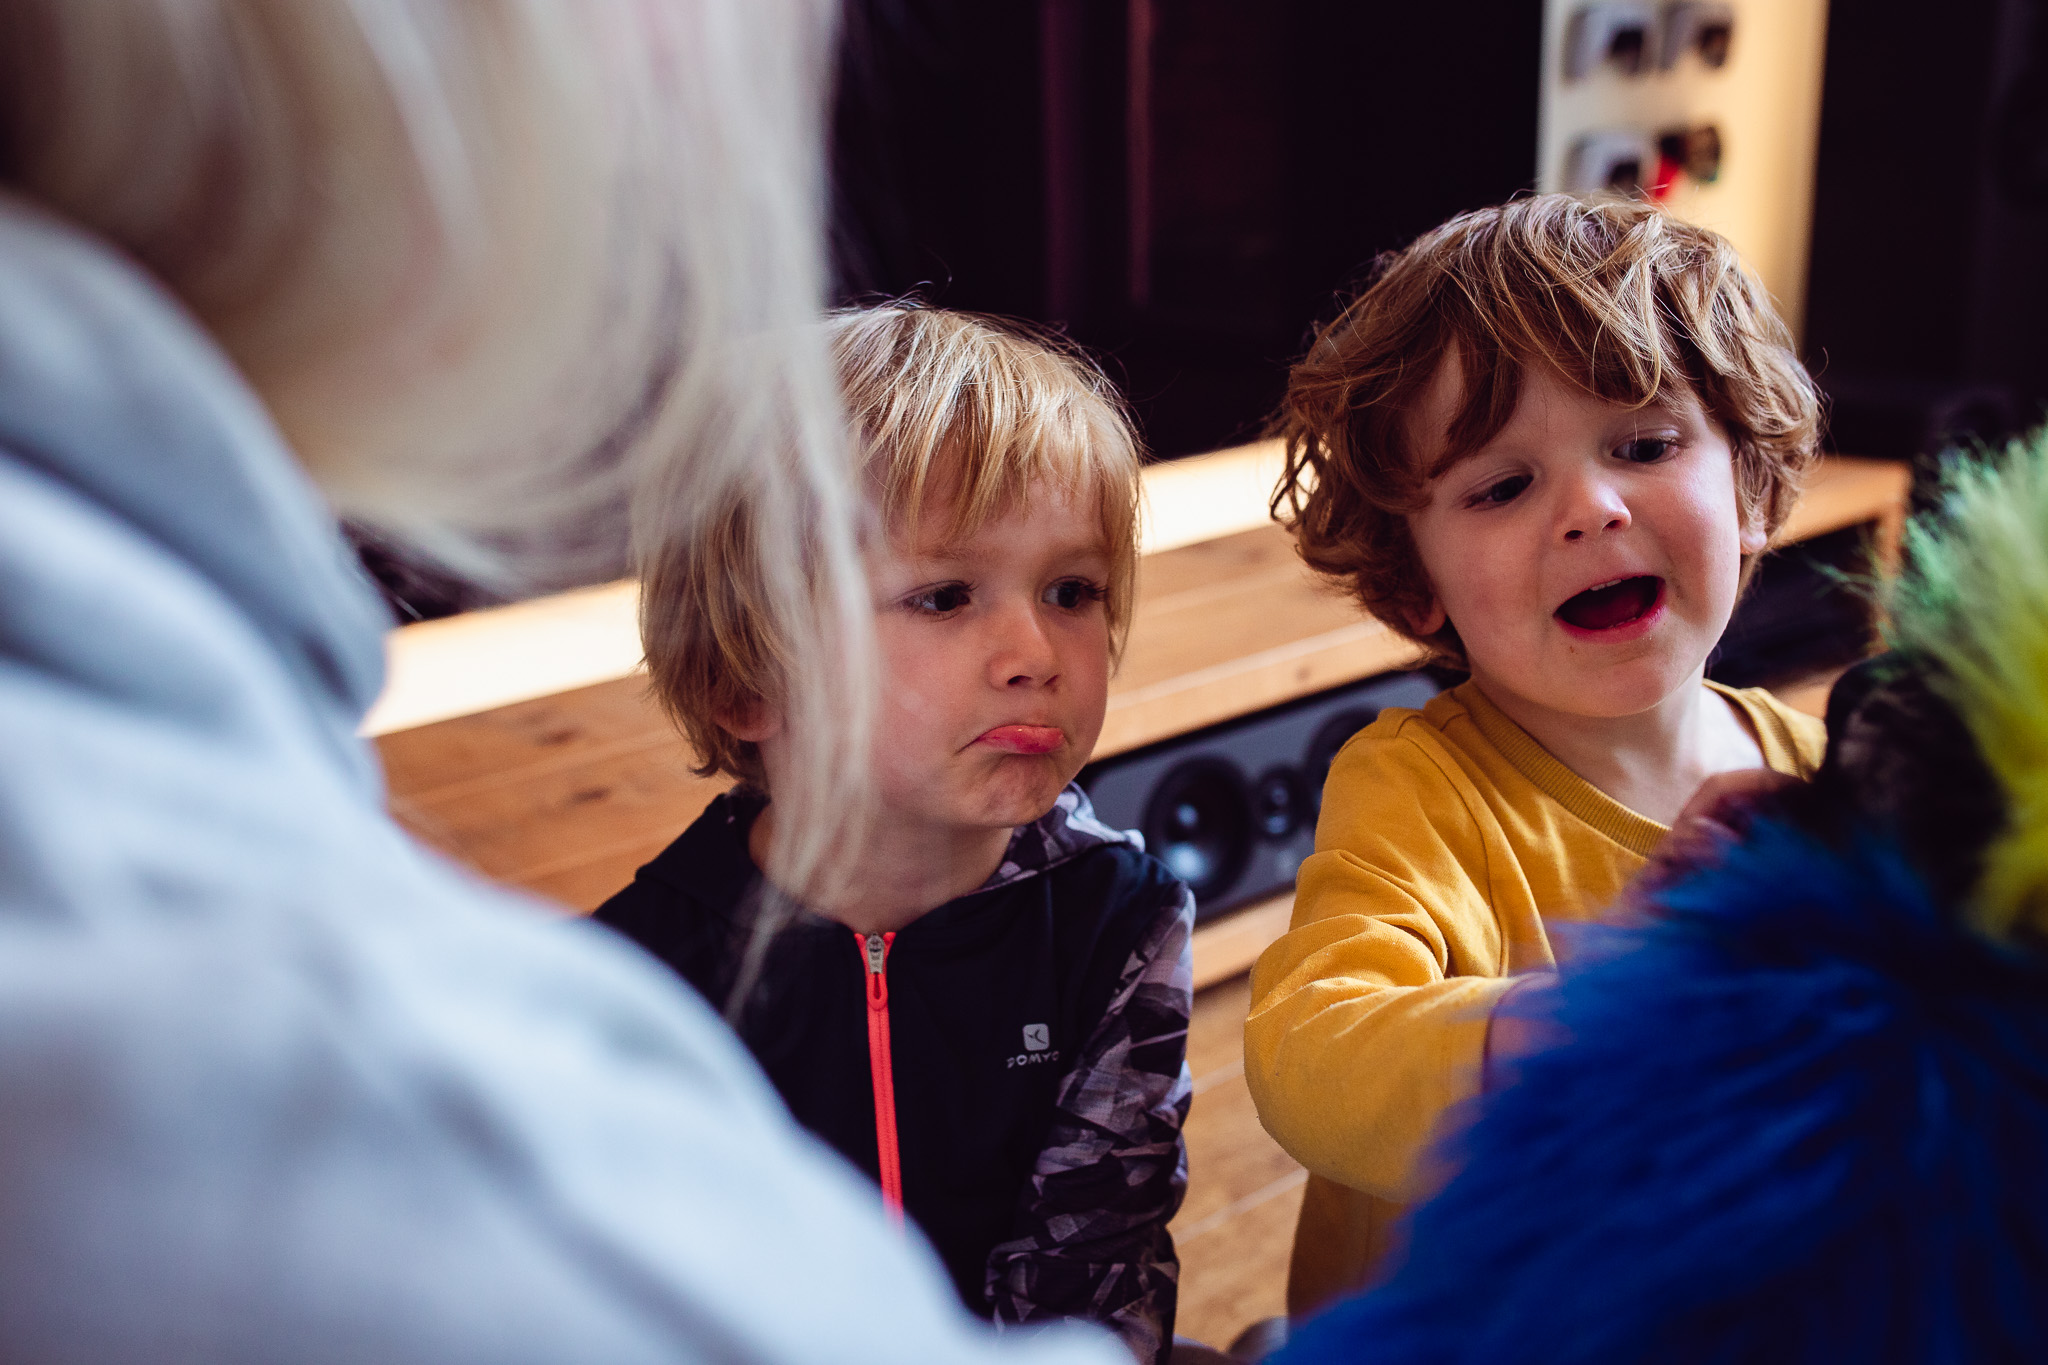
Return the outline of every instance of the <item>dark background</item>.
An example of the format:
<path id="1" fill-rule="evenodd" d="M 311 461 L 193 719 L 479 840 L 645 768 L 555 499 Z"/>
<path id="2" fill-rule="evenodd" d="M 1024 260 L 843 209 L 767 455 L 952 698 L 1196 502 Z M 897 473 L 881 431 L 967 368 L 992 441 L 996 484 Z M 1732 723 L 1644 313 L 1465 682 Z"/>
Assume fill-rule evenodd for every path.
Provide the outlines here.
<path id="1" fill-rule="evenodd" d="M 1208 450 L 1256 436 L 1313 324 L 1372 260 L 1457 211 L 1497 202 L 1534 185 L 1541 13 L 1531 0 L 1417 6 L 1314 0 L 853 0 L 835 120 L 835 267 L 840 301 L 916 291 L 935 303 L 1052 323 L 1100 354 L 1131 397 L 1150 448 L 1165 458 Z"/>
<path id="2" fill-rule="evenodd" d="M 1537 0 L 849 0 L 833 123 L 832 246 L 835 302 L 916 292 L 935 303 L 1054 325 L 1095 352 L 1130 397 L 1151 452 L 1170 459 L 1257 437 L 1277 403 L 1288 364 L 1382 253 L 1453 214 L 1533 188 L 1541 26 Z M 1831 401 L 1830 444 L 1846 453 L 1915 458 L 1930 475 L 1949 442 L 1999 438 L 2039 421 L 2048 400 L 2048 0 L 1835 0 L 1830 9 L 1806 323 L 1806 357 Z M 438 615 L 490 599 L 372 537 L 365 555 L 404 618 Z"/>
<path id="3" fill-rule="evenodd" d="M 917 291 L 937 302 L 1050 322 L 1101 353 L 1128 387 L 1153 451 L 1169 458 L 1254 436 L 1278 398 L 1285 365 L 1374 258 L 1455 212 L 1497 202 L 1532 186 L 1541 32 L 1534 0 L 1472 0 L 1423 6 L 1386 0 L 853 0 L 835 121 L 835 259 L 839 299 Z M 2048 0 L 1840 0 L 1830 8 L 1807 318 L 1806 356 L 1832 399 L 1835 448 L 1874 455 L 1923 456 L 1954 437 L 1998 437 L 2038 421 L 2048 400 Z"/>
<path id="4" fill-rule="evenodd" d="M 1838 0 L 1830 9 L 1806 328 L 1807 359 L 1833 401 L 1833 443 L 1844 452 L 1925 459 L 1953 438 L 1995 439 L 2040 421 L 2048 394 L 2048 11 L 2042 0 L 1944 0 L 1937 6 L 1898 0 Z"/>

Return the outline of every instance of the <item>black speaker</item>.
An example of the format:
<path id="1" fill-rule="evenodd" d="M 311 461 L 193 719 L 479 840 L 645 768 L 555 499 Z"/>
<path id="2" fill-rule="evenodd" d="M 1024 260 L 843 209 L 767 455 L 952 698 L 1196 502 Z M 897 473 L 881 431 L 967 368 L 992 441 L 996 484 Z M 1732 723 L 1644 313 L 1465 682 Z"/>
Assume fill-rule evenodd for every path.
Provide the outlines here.
<path id="1" fill-rule="evenodd" d="M 1091 764 L 1079 776 L 1101 820 L 1114 827 L 1140 829 L 1148 847 L 1194 890 L 1199 921 L 1285 890 L 1312 849 L 1323 783 L 1332 759 L 1345 742 L 1389 706 L 1421 707 L 1441 685 L 1428 674 L 1418 672 L 1383 675 L 1238 718 Z"/>

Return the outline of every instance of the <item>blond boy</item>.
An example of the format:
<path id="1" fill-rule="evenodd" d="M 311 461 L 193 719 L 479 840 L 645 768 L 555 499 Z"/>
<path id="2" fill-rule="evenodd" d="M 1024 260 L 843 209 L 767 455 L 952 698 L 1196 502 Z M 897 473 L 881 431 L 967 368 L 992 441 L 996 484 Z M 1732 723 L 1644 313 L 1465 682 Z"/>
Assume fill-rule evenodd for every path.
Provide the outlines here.
<path id="1" fill-rule="evenodd" d="M 1284 418 L 1291 464 L 1278 495 L 1308 563 L 1352 592 L 1367 610 L 1471 675 L 1421 710 L 1389 711 L 1349 743 L 1330 768 L 1314 855 L 1302 867 L 1293 928 L 1259 960 L 1246 1036 L 1247 1073 L 1264 1123 L 1312 1175 L 1298 1229 L 1288 1298 L 1298 1314 L 1361 1282 L 1388 1248 L 1394 1219 L 1428 1184 L 1421 1156 L 1448 1109 L 1480 1091 L 1490 1046 L 1505 1047 L 1511 1025 L 1497 1009 L 1516 981 L 1554 966 L 1553 927 L 1599 916 L 1652 857 L 1702 783 L 1757 769 L 1804 778 L 1819 764 L 1822 728 L 1759 690 L 1734 691 L 1703 680 L 1747 572 L 1784 520 L 1816 445 L 1817 396 L 1763 290 L 1725 241 L 1641 203 L 1542 196 L 1455 218 L 1400 252 L 1291 373 Z"/>
<path id="2" fill-rule="evenodd" d="M 747 952 L 763 869 L 779 866 L 776 792 L 788 790 L 801 720 L 783 713 L 778 649 L 750 604 L 768 567 L 751 560 L 753 506 L 743 504 L 647 580 L 647 633 L 654 684 L 706 762 L 741 781 L 598 912 L 721 1005 L 740 990 L 736 1026 L 798 1119 L 876 1180 L 884 1201 L 932 1240 L 968 1307 L 1003 1324 L 1079 1316 L 1107 1324 L 1145 1361 L 1170 1352 L 1178 1270 L 1167 1225 L 1183 1193 L 1192 899 L 1132 835 L 1102 827 L 1074 780 L 1102 727 L 1110 669 L 1130 616 L 1136 556 L 1137 448 L 1120 404 L 1098 370 L 1061 343 L 990 319 L 900 303 L 835 315 L 832 342 L 873 520 L 866 550 L 883 684 L 869 770 L 877 809 L 857 844 L 835 849 L 825 889 L 787 888 L 807 909 L 777 934 L 752 976 Z"/>

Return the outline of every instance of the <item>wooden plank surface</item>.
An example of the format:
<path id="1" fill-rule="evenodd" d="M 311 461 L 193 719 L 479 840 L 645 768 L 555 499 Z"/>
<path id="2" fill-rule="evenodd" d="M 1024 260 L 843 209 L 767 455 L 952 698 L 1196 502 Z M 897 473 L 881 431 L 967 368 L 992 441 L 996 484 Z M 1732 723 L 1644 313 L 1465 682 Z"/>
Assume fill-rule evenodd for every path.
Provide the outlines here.
<path id="1" fill-rule="evenodd" d="M 638 586 L 628 579 L 399 627 L 386 636 L 386 686 L 363 724 L 364 734 L 378 735 L 558 693 L 628 675 L 640 669 L 642 654 L 637 630 Z"/>
<path id="2" fill-rule="evenodd" d="M 422 838 L 492 876 L 589 909 L 629 879 L 636 867 L 684 827 L 726 783 L 690 775 L 691 755 L 650 698 L 645 677 L 635 675 L 378 737 L 395 815 Z M 1308 578 L 1279 527 L 1267 527 L 1148 556 L 1141 562 L 1136 622 L 1110 697 L 1101 756 L 1404 665 L 1415 658 L 1414 649 Z"/>
<path id="3" fill-rule="evenodd" d="M 644 678 L 630 677 L 380 737 L 393 814 L 420 838 L 491 876 L 587 911 L 629 881 L 635 869 L 681 831 L 727 783 L 693 776 L 691 754 L 648 696 Z"/>
<path id="4" fill-rule="evenodd" d="M 586 911 L 631 878 L 632 872 L 694 818 L 725 782 L 690 775 L 691 756 L 648 696 L 644 676 L 634 675 L 379 737 L 394 814 L 417 835 L 488 874 Z M 1137 620 L 1110 698 L 1099 757 L 1412 663 L 1415 649 L 1308 576 L 1283 530 L 1267 526 L 1146 556 L 1140 565 Z M 1869 520 L 1895 525 L 1908 486 L 1902 465 L 1836 457 L 1824 462 L 1788 524 L 1788 538 L 1803 538 Z"/>
<path id="5" fill-rule="evenodd" d="M 617 754 L 629 753 L 659 741 L 674 747 L 678 741 L 649 698 L 645 677 L 622 678 L 469 716 L 397 732 L 377 740 L 390 790 L 411 800 L 437 802 L 460 799 L 464 793 Z"/>
<path id="6" fill-rule="evenodd" d="M 365 735 L 376 736 L 618 679 L 641 671 L 642 655 L 637 632 L 638 588 L 630 579 L 399 627 L 386 636 L 386 688 L 362 726 Z M 1145 467 L 1141 472 L 1144 512 L 1139 525 L 1141 553 L 1151 554 L 1224 537 L 1267 524 L 1267 500 L 1285 461 L 1280 441 L 1266 441 Z"/>
<path id="7" fill-rule="evenodd" d="M 1241 976 L 1197 993 L 1189 1036 L 1189 1063 L 1196 1089 L 1186 1129 L 1191 1177 L 1186 1201 L 1171 1226 L 1182 1265 L 1178 1331 L 1221 1349 L 1253 1321 L 1283 1314 L 1287 1263 L 1306 1174 L 1260 1126 L 1244 1079 L 1242 1033 L 1249 1002 L 1249 979 Z"/>
<path id="8" fill-rule="evenodd" d="M 1911 468 L 1903 462 L 1835 455 L 1822 457 L 1780 533 L 1779 543 L 1793 543 L 1867 522 L 1875 525 L 1880 555 L 1887 563 L 1894 562 L 1908 506 L 1911 484 Z"/>
<path id="9" fill-rule="evenodd" d="M 1249 972 L 1261 953 L 1289 929 L 1295 898 L 1291 889 L 1281 895 L 1240 908 L 1203 924 L 1195 932 L 1193 946 L 1193 985 L 1196 992 Z"/>
<path id="10" fill-rule="evenodd" d="M 1139 601 L 1125 655 L 1112 684 L 1104 727 L 1094 755 L 1104 757 L 1338 685 L 1419 662 L 1421 651 L 1377 622 L 1362 618 L 1356 605 L 1313 579 L 1295 556 L 1291 539 L 1280 527 L 1268 526 L 1149 557 L 1141 563 Z"/>

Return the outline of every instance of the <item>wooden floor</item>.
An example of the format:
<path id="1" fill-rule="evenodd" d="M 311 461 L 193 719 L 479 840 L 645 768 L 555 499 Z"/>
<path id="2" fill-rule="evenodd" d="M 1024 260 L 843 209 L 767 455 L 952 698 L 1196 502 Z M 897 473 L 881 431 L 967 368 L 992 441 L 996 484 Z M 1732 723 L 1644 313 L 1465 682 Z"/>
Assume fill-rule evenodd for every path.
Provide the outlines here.
<path id="1" fill-rule="evenodd" d="M 1186 1202 L 1171 1227 L 1182 1266 L 1178 1332 L 1222 1349 L 1251 1322 L 1284 1313 L 1286 1267 L 1306 1173 L 1268 1136 L 1258 1121 L 1243 1075 L 1242 1031 L 1249 1001 L 1249 976 L 1239 976 L 1197 994 L 1188 1045 L 1195 1095 L 1186 1131 L 1191 1177 Z"/>

